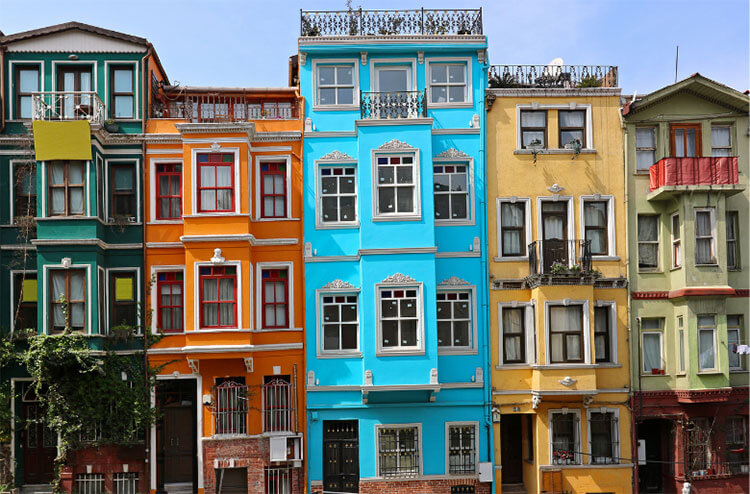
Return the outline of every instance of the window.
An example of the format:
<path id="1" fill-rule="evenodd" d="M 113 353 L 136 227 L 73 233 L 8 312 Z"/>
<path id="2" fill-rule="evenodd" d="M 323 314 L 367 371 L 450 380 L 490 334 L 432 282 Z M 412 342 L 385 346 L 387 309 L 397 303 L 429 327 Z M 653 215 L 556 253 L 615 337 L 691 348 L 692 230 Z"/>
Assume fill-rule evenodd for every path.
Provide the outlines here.
<path id="1" fill-rule="evenodd" d="M 747 473 L 748 457 L 748 416 L 727 416 L 726 427 L 727 460 L 729 464 L 730 470 L 733 474 Z M 743 472 L 743 466 L 746 470 Z"/>
<path id="2" fill-rule="evenodd" d="M 198 167 L 198 191 L 199 195 L 198 206 L 198 212 L 229 212 L 234 210 L 234 155 L 230 153 L 201 153 L 197 155 Z"/>
<path id="3" fill-rule="evenodd" d="M 551 411 L 551 426 L 552 448 L 551 447 L 552 464 L 560 465 L 571 464 L 580 464 L 580 450 L 579 417 L 577 412 Z"/>
<path id="4" fill-rule="evenodd" d="M 39 66 L 17 66 L 15 70 L 15 117 L 19 119 L 31 119 L 33 115 L 32 93 L 40 91 L 40 87 Z"/>
<path id="5" fill-rule="evenodd" d="M 671 125 L 671 145 L 673 157 L 696 157 L 701 156 L 701 124 L 680 124 L 678 125 Z"/>
<path id="6" fill-rule="evenodd" d="M 591 464 L 606 464 L 619 463 L 618 442 L 618 419 L 614 411 L 599 410 L 601 411 L 591 411 L 589 417 L 589 423 L 591 434 Z"/>
<path id="7" fill-rule="evenodd" d="M 543 148 L 547 148 L 547 115 L 546 111 L 521 111 L 521 145 L 522 149 L 526 149 L 531 145 L 539 146 Z"/>
<path id="8" fill-rule="evenodd" d="M 741 355 L 737 351 L 737 345 L 742 343 L 742 315 L 727 315 L 727 333 L 728 337 L 727 341 L 729 368 L 732 369 L 742 369 L 742 364 Z"/>
<path id="9" fill-rule="evenodd" d="M 583 309 L 582 305 L 560 306 L 549 306 L 550 350 L 550 363 L 584 362 L 583 343 Z"/>
<path id="10" fill-rule="evenodd" d="M 134 118 L 135 101 L 134 92 L 134 83 L 133 70 L 132 66 L 112 66 L 110 69 L 110 81 L 111 89 L 110 98 L 111 116 L 115 118 Z"/>
<path id="11" fill-rule="evenodd" d="M 354 64 L 348 64 L 346 65 L 333 65 L 317 66 L 317 105 L 351 105 L 355 104 L 354 97 Z"/>
<path id="12" fill-rule="evenodd" d="M 111 326 L 125 325 L 133 327 L 133 331 L 138 332 L 135 327 L 137 323 L 136 310 L 136 278 L 135 273 L 129 272 L 112 272 L 110 278 Z"/>
<path id="13" fill-rule="evenodd" d="M 640 214 L 638 217 L 638 265 L 639 269 L 658 269 L 659 237 L 658 229 L 659 223 L 659 217 L 656 215 L 646 215 Z"/>
<path id="14" fill-rule="evenodd" d="M 433 168 L 434 198 L 435 204 L 435 219 L 439 221 L 466 220 L 469 216 L 469 193 L 468 186 L 469 182 L 468 173 L 468 164 L 435 164 Z"/>
<path id="15" fill-rule="evenodd" d="M 227 377 L 216 378 L 213 389 L 215 409 L 214 410 L 214 434 L 218 435 L 229 434 L 247 434 L 247 421 L 249 396 L 248 388 L 245 384 L 245 378 L 241 376 Z"/>
<path id="16" fill-rule="evenodd" d="M 293 414 L 294 410 L 293 406 L 292 395 L 293 388 L 289 375 L 276 375 L 274 376 L 264 376 L 263 395 L 263 417 L 264 415 L 263 428 L 263 432 L 289 432 L 293 431 Z"/>
<path id="17" fill-rule="evenodd" d="M 261 218 L 282 218 L 286 217 L 287 202 L 286 185 L 286 161 L 279 162 L 260 162 L 261 198 Z"/>
<path id="18" fill-rule="evenodd" d="M 712 152 L 712 156 L 717 157 L 732 156 L 732 151 L 731 126 L 712 126 L 711 130 Z"/>
<path id="19" fill-rule="evenodd" d="M 502 201 L 500 204 L 500 252 L 502 257 L 519 257 L 527 255 L 527 234 L 526 228 L 527 219 L 528 201 L 524 200 L 519 202 Z"/>
<path id="20" fill-rule="evenodd" d="M 353 351 L 358 349 L 358 296 L 346 294 L 323 294 L 322 299 L 322 328 L 323 352 Z"/>
<path id="21" fill-rule="evenodd" d="M 236 327 L 237 307 L 237 266 L 201 266 L 199 270 L 200 282 L 200 294 L 201 328 L 209 328 Z"/>
<path id="22" fill-rule="evenodd" d="M 585 136 L 585 118 L 586 112 L 582 110 L 561 110 L 558 112 L 559 124 L 559 147 L 564 148 L 568 145 L 578 144 L 582 147 L 586 147 Z"/>
<path id="23" fill-rule="evenodd" d="M 584 228 L 585 240 L 590 241 L 590 247 L 592 255 L 608 255 L 609 251 L 608 242 L 608 201 L 590 201 L 586 200 L 583 202 L 584 208 Z"/>
<path id="24" fill-rule="evenodd" d="M 714 237 L 715 223 L 714 208 L 706 209 L 695 209 L 695 260 L 696 264 L 717 264 Z"/>
<path id="25" fill-rule="evenodd" d="M 49 215 L 54 216 L 84 215 L 84 164 L 80 161 L 53 161 L 48 164 L 49 168 L 48 178 L 49 182 L 49 187 L 48 191 L 49 197 Z"/>
<path id="26" fill-rule="evenodd" d="M 356 208 L 357 197 L 355 167 L 351 166 L 341 166 L 337 167 L 320 167 L 320 171 L 321 222 L 325 224 L 334 223 L 353 223 L 357 221 Z"/>
<path id="27" fill-rule="evenodd" d="M 421 346 L 419 333 L 420 319 L 420 309 L 418 305 L 419 289 L 415 287 L 385 288 L 380 287 L 379 291 L 380 307 L 380 318 L 379 325 L 381 342 L 381 347 L 386 350 L 396 350 L 400 348 L 415 348 Z"/>
<path id="28" fill-rule="evenodd" d="M 662 319 L 656 318 L 645 318 L 641 320 L 642 342 L 642 357 L 643 373 L 650 374 L 662 374 L 662 328 L 663 326 Z"/>
<path id="29" fill-rule="evenodd" d="M 672 253 L 672 267 L 677 268 L 681 266 L 681 244 L 680 221 L 678 213 L 674 213 L 671 217 L 671 231 Z"/>
<path id="30" fill-rule="evenodd" d="M 727 253 L 727 269 L 740 269 L 738 242 L 739 216 L 738 211 L 726 211 L 726 231 Z"/>
<path id="31" fill-rule="evenodd" d="M 85 327 L 86 302 L 85 298 L 85 271 L 81 269 L 67 269 L 50 271 L 50 306 L 51 322 L 50 333 L 59 333 L 68 328 L 74 331 L 83 331 Z"/>
<path id="32" fill-rule="evenodd" d="M 136 215 L 135 171 L 135 167 L 131 164 L 114 164 L 110 166 L 110 175 L 109 179 L 110 191 L 111 216 L 116 220 L 119 218 L 131 218 L 135 219 Z"/>
<path id="33" fill-rule="evenodd" d="M 156 183 L 157 195 L 156 199 L 157 219 L 163 220 L 180 219 L 182 215 L 182 164 L 178 163 L 165 163 L 156 165 Z"/>
<path id="34" fill-rule="evenodd" d="M 96 156 L 96 191 L 97 189 L 96 199 L 97 217 L 103 221 L 101 222 L 106 222 L 107 220 L 105 213 L 105 202 L 104 169 L 104 162 L 101 156 Z"/>
<path id="35" fill-rule="evenodd" d="M 288 269 L 264 269 L 261 271 L 262 285 L 262 329 L 288 328 L 291 324 L 288 320 L 289 309 L 288 302 Z"/>
<path id="36" fill-rule="evenodd" d="M 36 216 L 36 205 L 37 201 L 36 188 L 36 165 L 32 163 L 24 163 L 15 166 L 14 170 L 15 174 L 14 205 L 14 218 L 28 216 L 32 217 Z"/>
<path id="37" fill-rule="evenodd" d="M 687 463 L 686 468 L 687 471 L 696 472 L 710 468 L 712 464 L 712 444 L 713 440 L 712 433 L 715 423 L 715 419 L 710 419 L 703 417 L 699 417 L 693 419 L 686 424 L 686 459 Z"/>
<path id="38" fill-rule="evenodd" d="M 265 494 L 289 494 L 293 493 L 292 484 L 293 467 L 282 466 L 280 467 L 264 467 L 265 483 Z M 243 484 L 237 492 L 248 492 L 247 485 L 247 469 L 242 469 L 243 473 Z"/>
<path id="39" fill-rule="evenodd" d="M 650 166 L 656 162 L 656 129 L 653 127 L 636 127 L 636 171 L 641 172 L 648 172 Z"/>
<path id="40" fill-rule="evenodd" d="M 503 342 L 503 363 L 507 364 L 518 363 L 526 363 L 525 347 L 526 345 L 525 326 L 525 308 L 518 308 L 502 307 L 502 314 Z"/>
<path id="41" fill-rule="evenodd" d="M 613 362 L 612 347 L 613 332 L 611 326 L 611 315 L 612 309 L 610 306 L 594 307 L 594 335 L 595 357 L 596 363 L 609 362 Z"/>
<path id="42" fill-rule="evenodd" d="M 414 155 L 396 156 L 377 156 L 377 215 L 394 215 L 415 213 L 415 193 L 416 189 Z"/>
<path id="43" fill-rule="evenodd" d="M 415 426 L 402 426 L 398 427 L 386 426 L 376 426 L 377 431 L 378 463 L 378 476 L 385 477 L 412 477 L 420 474 L 420 447 L 419 428 Z"/>
<path id="44" fill-rule="evenodd" d="M 473 474 L 476 470 L 476 426 L 473 424 L 448 424 L 448 474 Z"/>
<path id="45" fill-rule="evenodd" d="M 430 102 L 438 104 L 443 103 L 463 103 L 467 101 L 467 97 L 466 64 L 455 64 L 433 63 L 430 66 L 431 81 L 430 88 Z"/>
<path id="46" fill-rule="evenodd" d="M 684 325 L 684 321 L 683 316 L 677 316 L 678 339 L 678 347 L 679 369 L 680 372 L 685 372 L 685 344 Z"/>
<path id="47" fill-rule="evenodd" d="M 699 315 L 697 320 L 699 344 L 699 370 L 712 370 L 717 368 L 716 357 L 716 315 Z"/>
<path id="48" fill-rule="evenodd" d="M 183 332 L 183 312 L 184 308 L 183 295 L 183 272 L 158 272 L 157 277 L 157 328 L 161 331 L 167 333 Z"/>
<path id="49" fill-rule="evenodd" d="M 14 273 L 14 283 L 15 305 L 10 309 L 13 311 L 14 323 L 14 331 L 29 330 L 37 331 L 37 278 L 36 273 Z"/>
<path id="50" fill-rule="evenodd" d="M 472 330 L 471 320 L 472 304 L 470 291 L 437 291 L 437 298 L 438 347 L 448 348 L 467 348 L 471 346 L 471 336 Z"/>

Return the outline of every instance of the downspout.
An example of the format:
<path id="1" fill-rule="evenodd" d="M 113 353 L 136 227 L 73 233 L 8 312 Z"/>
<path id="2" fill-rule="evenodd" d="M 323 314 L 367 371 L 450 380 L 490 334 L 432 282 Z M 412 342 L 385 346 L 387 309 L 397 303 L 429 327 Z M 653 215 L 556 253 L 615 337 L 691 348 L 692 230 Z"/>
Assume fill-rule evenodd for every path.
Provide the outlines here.
<path id="1" fill-rule="evenodd" d="M 0 102 L 4 103 L 6 101 L 5 92 L 5 52 L 8 48 L 4 45 L 0 45 Z M 5 125 L 5 114 L 7 105 L 3 104 L 0 104 L 2 111 L 0 111 L 0 133 L 3 132 Z"/>
<path id="2" fill-rule="evenodd" d="M 150 301 L 148 295 L 153 286 L 146 289 L 146 283 L 151 284 L 151 278 L 145 276 L 146 258 L 146 216 L 147 212 L 145 206 L 146 203 L 144 191 L 146 188 L 145 183 L 146 157 L 146 142 L 144 137 L 141 141 L 142 146 L 141 175 L 141 209 L 142 239 L 143 264 L 144 272 L 144 305 L 147 303 L 150 309 Z M 142 134 L 145 134 L 145 127 L 147 116 L 143 102 L 148 102 L 147 92 L 150 88 L 148 84 L 148 80 L 146 68 L 146 61 L 153 51 L 153 47 L 149 42 L 147 52 L 141 60 L 141 68 L 143 88 L 141 92 L 142 101 L 141 105 L 142 109 L 141 117 L 142 125 Z M 151 433 L 152 427 L 148 427 L 146 433 L 146 447 L 144 453 L 145 475 L 148 480 L 150 492 L 151 472 L 152 466 L 149 461 L 151 454 Z M 150 331 L 150 327 L 144 327 L 143 335 L 144 359 L 144 368 L 147 384 L 149 383 L 148 344 L 148 331 Z M 151 321 L 152 315 L 147 322 L 151 327 Z"/>

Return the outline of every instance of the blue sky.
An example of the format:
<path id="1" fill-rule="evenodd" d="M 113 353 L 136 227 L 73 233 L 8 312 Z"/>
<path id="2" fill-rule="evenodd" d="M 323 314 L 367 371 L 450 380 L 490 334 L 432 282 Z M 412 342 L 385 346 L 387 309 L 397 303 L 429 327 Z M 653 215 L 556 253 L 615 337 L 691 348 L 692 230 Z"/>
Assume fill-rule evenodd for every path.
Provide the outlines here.
<path id="1" fill-rule="evenodd" d="M 559 56 L 568 64 L 599 64 L 619 66 L 621 87 L 624 93 L 645 93 L 674 82 L 675 46 L 680 46 L 679 80 L 697 72 L 743 91 L 749 88 L 749 0 L 496 0 L 492 1 L 434 0 L 423 2 L 408 0 L 367 1 L 353 2 L 365 8 L 441 8 L 484 7 L 484 31 L 488 35 L 490 62 L 498 64 L 545 64 Z M 296 52 L 300 8 L 315 10 L 343 10 L 346 0 L 127 0 L 0 0 L 0 30 L 7 34 L 73 20 L 148 38 L 156 48 L 171 80 L 190 85 L 266 87 L 286 85 L 288 56 Z"/>

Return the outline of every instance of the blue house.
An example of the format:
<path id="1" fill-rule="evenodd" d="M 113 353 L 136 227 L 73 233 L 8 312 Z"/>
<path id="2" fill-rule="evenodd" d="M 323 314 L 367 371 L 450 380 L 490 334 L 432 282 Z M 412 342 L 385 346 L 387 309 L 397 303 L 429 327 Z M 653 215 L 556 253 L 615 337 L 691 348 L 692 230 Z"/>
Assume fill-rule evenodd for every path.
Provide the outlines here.
<path id="1" fill-rule="evenodd" d="M 489 404 L 488 349 L 486 221 L 484 92 L 487 78 L 486 39 L 482 32 L 481 10 L 418 10 L 398 11 L 302 12 L 298 62 L 301 92 L 305 98 L 305 224 L 307 436 L 308 481 L 311 492 L 392 492 L 396 489 L 425 488 L 433 492 L 491 492 L 492 431 Z"/>

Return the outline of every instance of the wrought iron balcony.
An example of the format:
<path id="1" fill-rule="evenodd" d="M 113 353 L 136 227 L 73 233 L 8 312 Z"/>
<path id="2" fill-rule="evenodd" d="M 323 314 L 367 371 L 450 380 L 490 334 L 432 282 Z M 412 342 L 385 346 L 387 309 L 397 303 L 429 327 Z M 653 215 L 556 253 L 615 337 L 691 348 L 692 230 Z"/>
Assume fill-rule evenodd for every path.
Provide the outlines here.
<path id="1" fill-rule="evenodd" d="M 491 65 L 489 72 L 489 78 L 488 83 L 490 88 L 589 88 L 600 87 L 607 88 L 618 86 L 618 66 L 598 65 Z"/>
<path id="2" fill-rule="evenodd" d="M 590 240 L 564 240 L 553 239 L 535 241 L 529 244 L 528 248 L 529 254 L 529 276 L 540 275 L 551 275 L 563 278 L 569 278 L 573 281 L 578 277 L 586 275 L 592 275 L 592 255 L 590 245 Z"/>
<path id="3" fill-rule="evenodd" d="M 50 91 L 48 92 L 38 92 L 32 94 L 32 120 L 88 120 L 93 124 L 102 124 L 105 119 L 105 105 L 94 91 Z"/>
<path id="4" fill-rule="evenodd" d="M 213 123 L 242 122 L 258 120 L 287 120 L 298 119 L 300 114 L 300 102 L 294 98 L 287 100 L 280 100 L 262 99 L 250 94 L 228 94 L 220 92 L 184 94 L 177 96 L 166 95 L 162 98 L 154 98 L 151 107 L 151 118 L 168 118 L 183 119 L 192 123 Z"/>
<path id="5" fill-rule="evenodd" d="M 680 186 L 719 185 L 735 185 L 739 183 L 738 168 L 738 157 L 668 157 L 660 160 L 649 168 L 650 182 L 649 188 L 651 192 L 665 186 Z"/>
<path id="6" fill-rule="evenodd" d="M 401 92 L 360 92 L 360 106 L 362 119 L 397 119 L 426 117 L 426 97 L 424 91 L 405 91 Z"/>
<path id="7" fill-rule="evenodd" d="M 426 9 L 404 10 L 364 10 L 360 9 L 355 10 L 339 11 L 301 11 L 300 35 L 304 37 L 333 36 L 440 35 L 482 35 L 482 9 Z"/>

